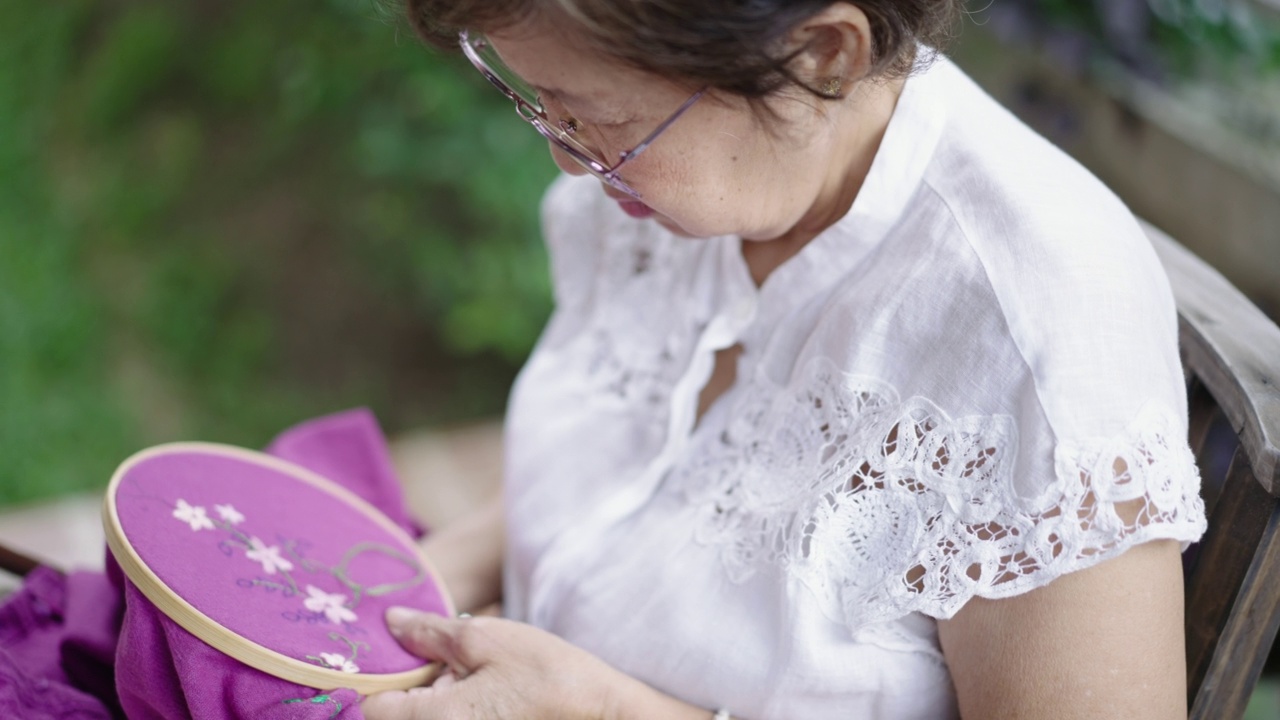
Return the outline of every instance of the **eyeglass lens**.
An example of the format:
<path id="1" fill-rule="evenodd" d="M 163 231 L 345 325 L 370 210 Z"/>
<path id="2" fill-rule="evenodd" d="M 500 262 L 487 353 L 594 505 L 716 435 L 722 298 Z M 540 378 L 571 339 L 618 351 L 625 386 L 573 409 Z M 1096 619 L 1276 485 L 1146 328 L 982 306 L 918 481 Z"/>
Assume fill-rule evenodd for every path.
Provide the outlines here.
<path id="1" fill-rule="evenodd" d="M 571 155 L 584 154 L 604 168 L 608 168 L 616 162 L 611 160 L 581 133 L 578 122 L 568 117 L 561 118 L 549 116 L 539 92 L 506 65 L 491 44 L 484 37 L 468 33 L 465 44 L 472 50 L 487 70 L 500 82 L 495 84 L 517 103 L 521 116 L 535 125 L 550 139 L 568 144 Z M 587 167 L 595 173 L 595 168 Z"/>

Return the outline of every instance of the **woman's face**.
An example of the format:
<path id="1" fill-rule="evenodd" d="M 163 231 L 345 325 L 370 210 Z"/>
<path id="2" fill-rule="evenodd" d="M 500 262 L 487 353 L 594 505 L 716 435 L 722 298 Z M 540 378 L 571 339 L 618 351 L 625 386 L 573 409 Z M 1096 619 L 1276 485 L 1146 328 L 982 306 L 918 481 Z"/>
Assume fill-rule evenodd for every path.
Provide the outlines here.
<path id="1" fill-rule="evenodd" d="M 689 109 L 644 152 L 624 165 L 620 174 L 641 196 L 643 205 L 607 184 L 603 190 L 635 218 L 651 218 L 675 233 L 696 237 L 736 234 L 749 239 L 769 239 L 785 234 L 810 212 L 830 177 L 840 135 L 816 99 L 777 103 L 781 116 L 771 131 L 743 99 L 705 96 Z M 698 88 L 679 85 L 589 53 L 567 32 L 536 19 L 488 37 L 507 65 L 538 91 L 551 120 L 572 117 L 578 122 L 577 134 L 612 159 L 636 146 L 679 108 Z M 585 174 L 585 170 L 552 145 L 552 154 L 559 167 L 570 174 Z"/>

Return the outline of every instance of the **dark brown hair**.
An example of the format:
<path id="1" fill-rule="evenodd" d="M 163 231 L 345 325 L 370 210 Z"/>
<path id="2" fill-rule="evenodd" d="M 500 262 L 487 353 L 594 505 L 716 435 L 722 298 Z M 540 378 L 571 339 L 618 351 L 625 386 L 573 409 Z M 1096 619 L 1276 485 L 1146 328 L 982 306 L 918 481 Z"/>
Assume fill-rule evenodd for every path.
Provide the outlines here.
<path id="1" fill-rule="evenodd" d="M 442 49 L 456 49 L 458 32 L 465 28 L 490 32 L 547 10 L 572 18 L 595 48 L 640 69 L 697 86 L 714 88 L 754 100 L 763 98 L 786 86 L 798 84 L 819 95 L 817 90 L 801 82 L 788 68 L 795 55 L 778 55 L 781 42 L 794 27 L 839 0 L 405 0 L 411 22 L 421 38 Z M 951 38 L 965 0 L 849 0 L 867 14 L 872 33 L 872 76 L 901 76 L 910 73 L 918 45 L 940 48 Z"/>

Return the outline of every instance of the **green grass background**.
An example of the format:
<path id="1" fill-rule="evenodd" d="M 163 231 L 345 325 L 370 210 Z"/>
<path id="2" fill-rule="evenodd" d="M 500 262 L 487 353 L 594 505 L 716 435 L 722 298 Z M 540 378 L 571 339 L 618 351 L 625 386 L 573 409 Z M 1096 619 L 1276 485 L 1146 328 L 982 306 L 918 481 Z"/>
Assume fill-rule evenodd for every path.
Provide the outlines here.
<path id="1" fill-rule="evenodd" d="M 543 143 L 465 62 L 424 50 L 387 5 L 365 0 L 213 0 L 104 2 L 0 2 L 0 505 L 104 485 L 118 461 L 147 444 L 188 437 L 258 446 L 293 421 L 354 405 L 371 405 L 389 430 L 499 413 L 512 375 L 531 345 L 550 307 L 544 260 L 536 226 L 536 202 L 554 173 Z"/>

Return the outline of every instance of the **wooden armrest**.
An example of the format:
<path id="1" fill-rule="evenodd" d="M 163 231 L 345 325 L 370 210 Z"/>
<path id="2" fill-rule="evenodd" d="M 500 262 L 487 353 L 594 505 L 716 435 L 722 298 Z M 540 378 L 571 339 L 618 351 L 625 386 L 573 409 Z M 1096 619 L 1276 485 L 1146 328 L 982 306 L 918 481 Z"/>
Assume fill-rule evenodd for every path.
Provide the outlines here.
<path id="1" fill-rule="evenodd" d="M 1259 309 L 1215 270 L 1156 228 L 1146 223 L 1145 229 L 1168 273 L 1177 301 L 1184 359 L 1206 386 L 1237 433 L 1259 483 L 1273 496 L 1280 497 L 1280 329 Z"/>

